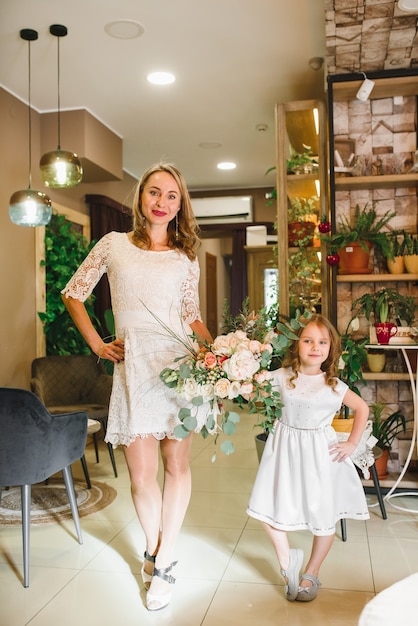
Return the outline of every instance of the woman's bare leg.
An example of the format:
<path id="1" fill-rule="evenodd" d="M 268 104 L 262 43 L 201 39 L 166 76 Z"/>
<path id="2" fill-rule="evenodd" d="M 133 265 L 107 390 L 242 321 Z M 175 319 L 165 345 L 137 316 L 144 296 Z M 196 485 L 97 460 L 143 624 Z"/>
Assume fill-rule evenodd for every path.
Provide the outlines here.
<path id="1" fill-rule="evenodd" d="M 132 497 L 137 515 L 146 537 L 146 549 L 150 555 L 156 554 L 158 547 L 161 523 L 162 495 L 160 487 L 157 481 L 159 442 L 152 436 L 143 439 L 139 437 L 124 449 L 125 456 L 130 476 Z M 152 574 L 153 564 L 146 561 L 144 565 L 146 573 Z"/>
<path id="2" fill-rule="evenodd" d="M 160 447 L 164 468 L 164 480 L 162 500 L 161 525 L 161 539 L 155 564 L 156 569 L 164 569 L 172 564 L 174 556 L 174 548 L 190 501 L 191 489 L 190 453 L 192 441 L 192 436 L 180 441 L 165 439 L 160 442 Z M 169 583 L 156 576 L 152 580 L 149 592 L 150 596 L 160 596 L 172 592 Z"/>

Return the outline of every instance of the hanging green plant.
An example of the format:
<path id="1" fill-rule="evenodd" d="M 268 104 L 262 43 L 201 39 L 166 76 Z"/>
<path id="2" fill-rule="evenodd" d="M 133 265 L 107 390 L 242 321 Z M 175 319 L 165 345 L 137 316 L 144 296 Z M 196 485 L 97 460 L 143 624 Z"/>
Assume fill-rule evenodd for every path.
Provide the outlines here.
<path id="1" fill-rule="evenodd" d="M 44 332 L 46 336 L 46 351 L 48 355 L 90 354 L 90 350 L 83 338 L 75 326 L 63 303 L 61 291 L 89 252 L 95 242 L 88 244 L 86 239 L 64 215 L 53 214 L 50 221 L 45 230 L 45 261 L 41 261 L 41 265 L 46 267 L 46 311 L 38 314 L 44 326 Z M 100 326 L 94 314 L 94 297 L 92 294 L 85 303 L 87 311 L 99 329 Z"/>

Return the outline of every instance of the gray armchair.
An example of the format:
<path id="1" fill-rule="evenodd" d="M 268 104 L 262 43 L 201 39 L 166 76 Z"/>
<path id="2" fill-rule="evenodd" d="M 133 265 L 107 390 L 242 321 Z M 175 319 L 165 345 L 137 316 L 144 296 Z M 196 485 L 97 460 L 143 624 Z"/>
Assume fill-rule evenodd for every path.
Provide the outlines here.
<path id="1" fill-rule="evenodd" d="M 82 412 L 51 415 L 36 395 L 26 389 L 0 388 L 0 499 L 3 486 L 21 486 L 24 581 L 24 588 L 29 586 L 30 509 L 31 485 L 42 482 L 57 472 L 62 471 L 75 526 L 79 543 L 83 543 L 71 469 L 71 463 L 81 458 L 84 453 L 87 435 L 87 414 Z"/>
<path id="2" fill-rule="evenodd" d="M 53 355 L 35 359 L 32 363 L 31 389 L 40 399 L 51 414 L 76 411 L 85 411 L 91 419 L 98 420 L 101 424 L 105 434 L 107 426 L 108 410 L 112 386 L 112 376 L 108 375 L 102 363 L 98 361 L 96 355 L 71 355 L 67 356 Z M 115 477 L 117 477 L 117 469 L 112 445 L 108 443 L 107 445 Z M 93 436 L 97 463 L 99 458 L 96 434 Z M 88 485 L 90 482 L 83 456 L 83 465 Z"/>

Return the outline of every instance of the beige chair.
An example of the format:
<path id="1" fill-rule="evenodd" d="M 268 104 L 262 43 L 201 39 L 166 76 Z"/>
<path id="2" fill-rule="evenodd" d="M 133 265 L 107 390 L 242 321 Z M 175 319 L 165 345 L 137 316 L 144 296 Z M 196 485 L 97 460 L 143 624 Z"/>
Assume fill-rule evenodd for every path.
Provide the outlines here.
<path id="1" fill-rule="evenodd" d="M 53 355 L 35 359 L 32 363 L 31 389 L 40 399 L 51 414 L 85 411 L 91 420 L 98 420 L 105 434 L 107 426 L 108 409 L 112 385 L 112 376 L 108 375 L 103 365 L 95 355 L 75 355 L 63 356 Z M 108 443 L 107 445 L 115 477 L 117 477 L 117 471 L 112 444 Z M 83 456 L 82 462 L 87 484 L 90 488 L 90 481 L 86 464 Z M 97 463 L 99 459 L 96 433 L 92 431 Z"/>

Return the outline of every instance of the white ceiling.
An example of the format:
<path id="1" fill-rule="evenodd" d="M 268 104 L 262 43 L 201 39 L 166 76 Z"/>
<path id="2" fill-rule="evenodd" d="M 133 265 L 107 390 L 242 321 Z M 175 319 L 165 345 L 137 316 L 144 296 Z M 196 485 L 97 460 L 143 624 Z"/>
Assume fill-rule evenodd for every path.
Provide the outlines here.
<path id="1" fill-rule="evenodd" d="M 39 113 L 57 109 L 57 39 L 48 33 L 50 24 L 62 24 L 68 27 L 68 36 L 61 40 L 61 110 L 85 108 L 123 138 L 123 168 L 136 177 L 152 163 L 161 159 L 175 163 L 185 175 L 191 189 L 205 189 L 271 186 L 275 176 L 265 177 L 264 173 L 275 161 L 274 106 L 276 102 L 322 97 L 324 92 L 324 72 L 312 70 L 307 63 L 311 57 L 326 57 L 324 0 L 54 0 L 0 0 L 0 85 L 26 102 L 28 92 L 27 43 L 20 39 L 19 32 L 23 27 L 38 30 L 39 39 L 31 44 L 32 70 L 32 105 Z M 122 19 L 140 22 L 145 30 L 141 37 L 125 40 L 109 37 L 104 30 L 107 23 Z M 145 77 L 152 70 L 169 70 L 178 78 L 173 85 L 158 87 L 149 84 Z M 237 170 L 220 172 L 216 167 L 217 161 L 236 161 Z M 198 146 L 204 141 L 223 144 L 218 149 L 204 149 Z M 257 131 L 257 124 L 267 124 L 266 132 Z"/>

